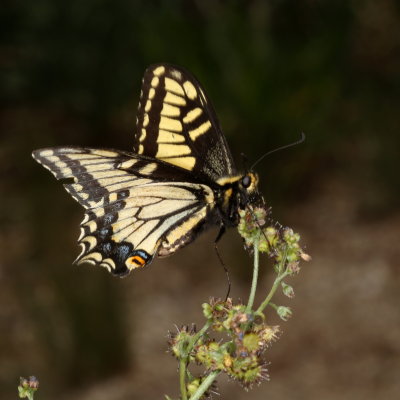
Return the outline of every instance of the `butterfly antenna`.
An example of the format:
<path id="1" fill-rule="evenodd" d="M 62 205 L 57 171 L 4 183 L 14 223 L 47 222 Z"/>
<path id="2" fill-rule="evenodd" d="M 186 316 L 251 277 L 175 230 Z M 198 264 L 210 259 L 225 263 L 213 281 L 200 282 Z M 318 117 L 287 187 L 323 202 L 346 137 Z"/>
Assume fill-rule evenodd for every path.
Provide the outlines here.
<path id="1" fill-rule="evenodd" d="M 278 151 L 289 148 L 290 147 L 295 146 L 304 142 L 305 140 L 305 136 L 304 132 L 301 132 L 301 138 L 298 140 L 294 142 L 287 145 L 285 145 L 270 151 L 261 156 L 251 167 L 251 169 L 252 171 L 256 164 L 257 164 L 265 158 L 266 156 Z"/>

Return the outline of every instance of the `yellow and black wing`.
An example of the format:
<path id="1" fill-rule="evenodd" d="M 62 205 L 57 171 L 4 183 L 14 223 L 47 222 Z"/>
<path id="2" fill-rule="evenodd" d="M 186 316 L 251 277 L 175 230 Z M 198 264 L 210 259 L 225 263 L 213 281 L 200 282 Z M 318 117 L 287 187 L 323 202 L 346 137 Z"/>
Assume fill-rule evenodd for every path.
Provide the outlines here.
<path id="1" fill-rule="evenodd" d="M 210 102 L 200 84 L 192 75 L 180 68 L 166 64 L 158 64 L 150 67 L 145 71 L 138 111 L 135 136 L 134 151 L 139 154 L 159 159 L 185 169 L 208 181 L 214 181 L 223 176 L 228 176 L 235 173 L 232 158 L 224 136 L 221 131 L 216 115 Z"/>
<path id="2" fill-rule="evenodd" d="M 65 188 L 85 209 L 85 216 L 81 226 L 81 234 L 79 240 L 82 250 L 76 262 L 87 262 L 105 267 L 115 275 L 125 275 L 131 270 L 149 264 L 156 254 L 163 256 L 170 254 L 193 240 L 196 232 L 203 227 L 214 207 L 214 194 L 210 187 L 204 184 L 191 182 L 188 171 L 162 161 L 126 152 L 104 149 L 60 147 L 35 150 L 33 154 L 34 159 L 51 171 L 55 177 L 63 183 Z"/>

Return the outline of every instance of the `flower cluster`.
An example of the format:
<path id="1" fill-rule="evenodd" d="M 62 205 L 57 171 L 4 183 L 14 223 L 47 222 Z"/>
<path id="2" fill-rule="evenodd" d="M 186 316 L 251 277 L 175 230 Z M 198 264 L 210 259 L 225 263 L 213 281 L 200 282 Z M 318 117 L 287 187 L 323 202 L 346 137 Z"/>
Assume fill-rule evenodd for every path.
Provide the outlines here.
<path id="1" fill-rule="evenodd" d="M 194 336 L 196 332 L 196 328 L 193 324 L 189 329 L 189 326 L 185 325 L 178 329 L 176 333 L 169 332 L 168 337 L 168 342 L 169 350 L 173 356 L 178 359 L 183 358 L 190 356 L 190 347 Z"/>
<path id="2" fill-rule="evenodd" d="M 228 340 L 219 342 L 209 340 L 199 345 L 194 348 L 196 361 L 204 366 L 209 370 L 219 370 L 224 372 L 247 388 L 260 381 L 268 378 L 266 366 L 267 364 L 262 355 L 269 345 L 276 339 L 279 330 L 278 326 L 270 326 L 265 323 L 263 314 L 246 310 L 246 304 L 233 304 L 231 298 L 224 301 L 211 299 L 209 303 L 203 304 L 203 312 L 206 318 L 211 322 L 211 326 L 214 331 L 225 334 Z"/>
<path id="3" fill-rule="evenodd" d="M 21 377 L 20 378 L 20 384 L 18 387 L 19 398 L 28 398 L 29 400 L 33 400 L 34 394 L 38 389 L 39 387 L 39 383 L 38 379 L 34 376 L 30 376 L 28 379 Z"/>
<path id="4" fill-rule="evenodd" d="M 267 253 L 271 257 L 278 263 L 284 258 L 289 263 L 296 263 L 296 266 L 292 266 L 294 272 L 298 272 L 297 266 L 300 258 L 308 262 L 311 259 L 309 255 L 305 254 L 299 244 L 300 239 L 300 235 L 294 232 L 291 228 L 283 227 L 277 223 L 273 223 L 269 215 L 270 210 L 263 208 L 256 208 L 252 209 L 240 210 L 239 213 L 241 218 L 238 226 L 238 230 L 245 242 L 245 246 L 249 248 L 253 247 L 258 240 L 258 250 L 263 253 Z"/>
<path id="5" fill-rule="evenodd" d="M 204 366 L 207 371 L 217 371 L 224 372 L 230 377 L 240 382 L 244 387 L 248 388 L 264 379 L 268 379 L 266 364 L 263 355 L 268 346 L 276 339 L 279 330 L 277 326 L 270 326 L 265 323 L 264 316 L 253 311 L 247 312 L 246 306 L 240 303 L 233 305 L 231 298 L 224 301 L 211 299 L 209 303 L 203 304 L 203 312 L 209 323 L 210 328 L 214 331 L 224 335 L 223 339 L 218 342 L 207 335 L 201 336 L 192 347 L 189 358 Z M 169 343 L 172 354 L 179 358 L 185 350 L 195 334 L 194 330 L 184 326 L 178 333 L 170 337 Z M 195 387 L 202 381 L 195 377 L 188 385 L 188 392 L 191 391 L 191 386 Z"/>

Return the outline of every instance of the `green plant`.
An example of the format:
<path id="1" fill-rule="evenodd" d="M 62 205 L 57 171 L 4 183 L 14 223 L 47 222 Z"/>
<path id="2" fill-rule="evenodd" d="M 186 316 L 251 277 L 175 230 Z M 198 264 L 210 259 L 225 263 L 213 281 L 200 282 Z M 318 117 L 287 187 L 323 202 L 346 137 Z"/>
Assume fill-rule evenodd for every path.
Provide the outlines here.
<path id="1" fill-rule="evenodd" d="M 281 319 L 285 321 L 293 314 L 289 307 L 278 306 L 270 301 L 279 287 L 287 297 L 292 298 L 294 294 L 293 288 L 283 280 L 298 273 L 300 260 L 310 261 L 310 256 L 303 252 L 299 244 L 300 236 L 291 229 L 274 224 L 269 218 L 268 212 L 263 208 L 256 209 L 242 211 L 238 229 L 245 242 L 245 246 L 253 250 L 254 256 L 253 278 L 249 298 L 247 304 L 233 302 L 230 297 L 225 300 L 213 299 L 203 305 L 203 313 L 206 319 L 205 325 L 197 332 L 194 326 L 184 326 L 176 333 L 170 334 L 169 341 L 170 352 L 179 360 L 180 400 L 197 400 L 209 397 L 215 390 L 215 379 L 222 373 L 239 382 L 244 388 L 248 389 L 264 380 L 268 379 L 267 364 L 265 353 L 268 348 L 278 337 L 279 327 L 267 324 L 265 312 L 268 305 L 275 310 Z M 273 260 L 273 265 L 276 276 L 270 290 L 258 308 L 254 309 L 254 300 L 257 287 L 260 252 L 265 253 Z M 190 363 L 196 363 L 204 367 L 204 372 L 196 377 L 189 370 Z M 213 331 L 223 338 L 217 341 L 210 335 Z"/>

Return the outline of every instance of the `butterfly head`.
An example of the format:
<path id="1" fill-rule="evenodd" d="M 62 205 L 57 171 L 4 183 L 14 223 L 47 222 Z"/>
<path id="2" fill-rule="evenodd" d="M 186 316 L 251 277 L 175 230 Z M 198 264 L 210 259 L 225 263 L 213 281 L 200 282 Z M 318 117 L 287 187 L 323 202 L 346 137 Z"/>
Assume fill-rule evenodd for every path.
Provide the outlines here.
<path id="1" fill-rule="evenodd" d="M 248 204 L 256 201 L 260 196 L 258 192 L 258 175 L 252 172 L 248 172 L 242 175 L 223 177 L 217 180 L 220 195 L 217 202 L 220 212 L 226 226 L 236 226 L 239 221 L 239 209 L 245 209 Z"/>
<path id="2" fill-rule="evenodd" d="M 257 191 L 257 188 L 259 180 L 257 173 L 249 172 L 242 176 L 238 183 L 240 189 L 250 195 Z"/>

